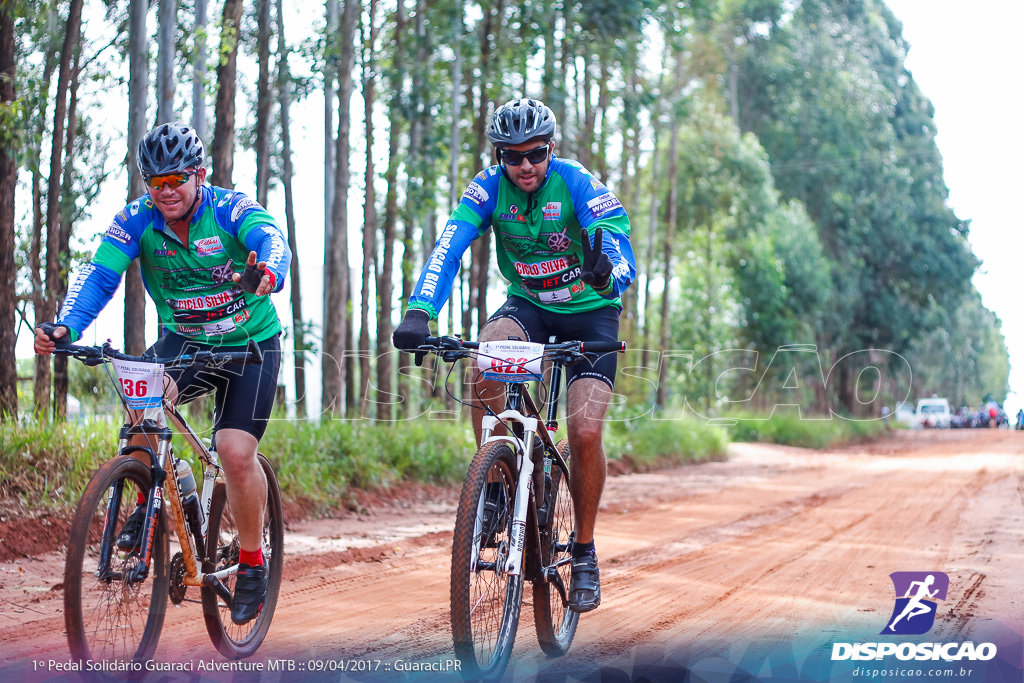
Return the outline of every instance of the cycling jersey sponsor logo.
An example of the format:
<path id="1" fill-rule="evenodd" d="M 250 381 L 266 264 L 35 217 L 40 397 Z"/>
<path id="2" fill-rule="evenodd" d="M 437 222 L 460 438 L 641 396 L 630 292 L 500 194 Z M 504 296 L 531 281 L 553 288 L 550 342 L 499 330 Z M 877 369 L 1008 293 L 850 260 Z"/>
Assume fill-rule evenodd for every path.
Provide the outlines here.
<path id="1" fill-rule="evenodd" d="M 548 202 L 543 209 L 543 220 L 559 220 L 561 217 L 561 202 Z"/>
<path id="2" fill-rule="evenodd" d="M 95 272 L 96 267 L 92 262 L 88 262 L 81 270 L 79 275 L 69 288 L 65 297 L 57 322 L 61 323 L 71 314 L 77 302 L 77 300 L 90 276 Z"/>
<path id="3" fill-rule="evenodd" d="M 526 287 L 535 290 L 550 290 L 558 288 L 563 288 L 579 279 L 581 272 L 581 267 L 577 265 L 568 270 L 559 274 L 554 274 L 548 277 L 524 277 L 523 282 Z"/>
<path id="4" fill-rule="evenodd" d="M 489 194 L 481 185 L 474 181 L 469 184 L 463 195 L 463 199 L 467 199 L 473 202 L 479 206 L 485 203 L 489 198 Z"/>
<path id="5" fill-rule="evenodd" d="M 529 263 L 515 262 L 515 268 L 518 274 L 522 276 L 533 276 L 548 275 L 557 273 L 568 268 L 571 264 L 570 260 L 565 257 L 561 257 L 555 259 L 538 263 Z"/>
<path id="6" fill-rule="evenodd" d="M 621 204 L 615 195 L 610 192 L 607 192 L 587 202 L 587 205 L 590 209 L 593 216 L 598 218 L 615 209 L 621 208 Z"/>
<path id="7" fill-rule="evenodd" d="M 451 242 L 458 228 L 458 224 L 449 221 L 438 240 L 421 277 L 419 295 L 430 298 L 435 295 L 440 280 L 440 276 L 444 269 L 445 259 L 451 247 Z"/>
<path id="8" fill-rule="evenodd" d="M 243 197 L 233 208 L 231 214 L 231 221 L 233 222 L 238 221 L 242 214 L 251 209 L 261 209 L 262 207 L 255 201 L 247 197 Z"/>
<path id="9" fill-rule="evenodd" d="M 131 235 L 119 225 L 115 222 L 110 224 L 106 232 L 106 236 L 122 244 L 127 245 L 132 241 Z"/>
<path id="10" fill-rule="evenodd" d="M 234 300 L 236 295 L 234 290 L 228 290 L 216 294 L 191 297 L 180 299 L 175 299 L 167 300 L 168 305 L 174 310 L 194 310 L 210 308 L 222 305 L 230 302 Z"/>
<path id="11" fill-rule="evenodd" d="M 218 236 L 213 236 L 193 241 L 198 256 L 207 256 L 219 254 L 225 251 L 223 244 Z"/>
<path id="12" fill-rule="evenodd" d="M 174 257 L 177 253 L 177 249 L 168 249 L 167 243 L 165 239 L 162 243 L 162 248 L 153 250 L 153 255 L 156 257 Z"/>
<path id="13" fill-rule="evenodd" d="M 161 286 L 165 289 L 174 289 L 184 292 L 199 291 L 209 289 L 213 286 L 224 284 L 232 280 L 233 271 L 233 261 L 229 258 L 226 263 L 208 268 L 191 268 L 169 269 L 155 267 L 155 272 L 161 277 Z"/>
<path id="14" fill-rule="evenodd" d="M 516 204 L 509 205 L 508 212 L 499 214 L 499 220 L 511 221 L 514 220 L 522 222 L 526 221 L 524 216 L 519 215 L 519 208 Z"/>
<path id="15" fill-rule="evenodd" d="M 571 241 L 567 234 L 567 226 L 561 232 L 549 236 L 547 243 L 552 252 L 567 252 L 571 245 Z"/>
<path id="16" fill-rule="evenodd" d="M 244 310 L 248 304 L 244 298 L 230 302 L 226 305 L 215 308 L 197 309 L 177 309 L 173 311 L 173 319 L 177 324 L 191 325 L 204 324 L 227 319 Z"/>

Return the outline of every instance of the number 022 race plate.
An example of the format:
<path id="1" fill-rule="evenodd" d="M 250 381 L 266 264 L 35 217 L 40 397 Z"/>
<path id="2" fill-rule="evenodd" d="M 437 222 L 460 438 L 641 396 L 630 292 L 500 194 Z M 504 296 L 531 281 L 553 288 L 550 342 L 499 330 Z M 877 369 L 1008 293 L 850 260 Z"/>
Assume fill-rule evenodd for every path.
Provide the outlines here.
<path id="1" fill-rule="evenodd" d="M 537 380 L 541 379 L 541 367 L 544 348 L 543 344 L 512 340 L 497 340 L 499 341 L 481 342 L 479 349 L 478 364 L 484 378 L 517 383 Z"/>

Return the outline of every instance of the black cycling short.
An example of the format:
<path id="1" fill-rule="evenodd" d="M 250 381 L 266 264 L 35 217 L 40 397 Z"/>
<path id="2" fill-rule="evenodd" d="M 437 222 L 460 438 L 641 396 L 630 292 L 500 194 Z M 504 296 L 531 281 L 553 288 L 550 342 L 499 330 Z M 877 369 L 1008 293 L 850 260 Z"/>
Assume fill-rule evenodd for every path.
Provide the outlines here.
<path id="1" fill-rule="evenodd" d="M 578 313 L 558 313 L 540 308 L 526 298 L 512 296 L 489 317 L 488 322 L 501 318 L 508 318 L 517 323 L 526 333 L 528 341 L 536 343 L 551 343 L 551 337 L 556 341 L 618 341 L 618 334 L 620 310 L 617 306 L 608 306 L 596 310 Z M 617 365 L 617 352 L 601 354 L 591 363 L 587 359 L 566 367 L 566 381 L 568 386 L 577 379 L 584 378 L 600 379 L 613 388 Z"/>
<path id="2" fill-rule="evenodd" d="M 216 369 L 198 370 L 188 367 L 167 368 L 165 374 L 174 380 L 178 390 L 178 404 L 184 404 L 210 392 L 215 392 L 214 433 L 221 429 L 228 428 L 242 430 L 261 440 L 266 429 L 275 398 L 280 360 L 280 335 L 275 335 L 269 339 L 258 343 L 264 355 L 262 364 L 229 365 Z M 214 346 L 189 340 L 175 333 L 167 333 L 146 352 L 159 357 L 177 357 L 183 353 L 191 353 L 197 350 L 208 350 L 224 352 L 246 351 L 246 346 Z"/>

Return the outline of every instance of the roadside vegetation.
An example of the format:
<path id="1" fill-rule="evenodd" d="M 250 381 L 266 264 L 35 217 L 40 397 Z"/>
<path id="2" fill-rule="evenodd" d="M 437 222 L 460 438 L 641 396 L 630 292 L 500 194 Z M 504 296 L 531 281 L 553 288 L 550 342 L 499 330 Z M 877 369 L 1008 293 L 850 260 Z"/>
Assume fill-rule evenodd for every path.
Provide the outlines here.
<path id="1" fill-rule="evenodd" d="M 471 430 L 465 420 L 415 420 L 386 424 L 363 421 L 297 421 L 281 419 L 272 422 L 260 446 L 274 463 L 286 501 L 319 516 L 354 506 L 358 491 L 383 491 L 404 483 L 421 483 L 445 486 L 459 485 L 474 450 Z M 887 429 L 880 421 L 828 420 L 804 420 L 778 414 L 770 419 L 748 414 L 712 421 L 693 418 L 654 419 L 650 416 L 609 421 L 605 445 L 610 461 L 617 471 L 637 471 L 724 458 L 730 441 L 758 441 L 816 448 L 825 448 L 876 437 Z M 48 510 L 72 510 L 92 471 L 111 454 L 117 439 L 118 423 L 101 420 L 55 423 L 24 420 L 0 424 L 0 512 L 33 513 Z M 193 424 L 200 435 L 209 434 L 209 424 L 197 419 Z M 186 448 L 176 435 L 173 447 L 180 453 Z"/>

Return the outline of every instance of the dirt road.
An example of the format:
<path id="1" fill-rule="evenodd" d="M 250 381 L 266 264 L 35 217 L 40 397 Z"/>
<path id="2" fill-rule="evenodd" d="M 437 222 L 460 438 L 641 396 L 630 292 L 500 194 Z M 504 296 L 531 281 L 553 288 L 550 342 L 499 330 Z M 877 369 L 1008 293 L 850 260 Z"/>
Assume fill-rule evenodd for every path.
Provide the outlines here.
<path id="1" fill-rule="evenodd" d="M 539 653 L 532 625 L 532 607 L 526 603 L 508 676 L 517 680 L 599 680 L 743 680 L 857 680 L 892 668 L 886 680 L 917 680 L 932 668 L 946 670 L 948 680 L 1021 681 L 1024 660 L 1024 432 L 974 430 L 902 433 L 871 445 L 826 452 L 754 444 L 734 444 L 728 461 L 609 478 L 597 531 L 605 600 L 598 610 L 583 617 L 570 655 L 554 661 Z M 345 519 L 292 524 L 286 543 L 286 574 L 277 613 L 267 641 L 253 661 L 294 668 L 294 673 L 264 672 L 258 680 L 305 680 L 314 676 L 299 669 L 357 660 L 377 672 L 321 674 L 321 680 L 456 680 L 454 673 L 419 674 L 410 669 L 443 668 L 453 661 L 447 612 L 449 552 L 456 491 L 385 508 Z M 64 676 L 48 660 L 66 662 L 60 583 L 62 555 L 54 552 L 0 565 L 0 680 L 61 680 Z M 948 596 L 938 603 L 935 624 L 926 635 L 897 637 L 878 635 L 890 620 L 896 595 L 890 572 L 942 572 L 949 576 Z M 999 653 L 987 661 L 903 661 L 894 656 L 874 661 L 833 661 L 834 642 L 993 642 Z M 171 611 L 155 658 L 160 662 L 221 661 L 206 637 L 197 603 Z M 150 674 L 146 680 L 187 680 L 199 674 Z"/>

